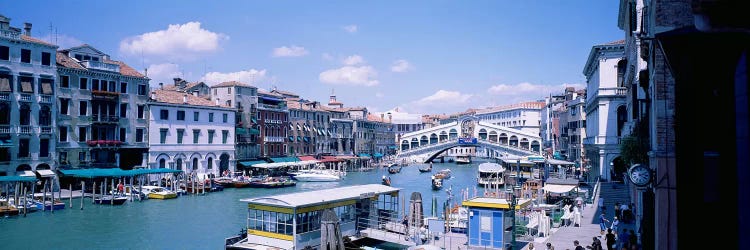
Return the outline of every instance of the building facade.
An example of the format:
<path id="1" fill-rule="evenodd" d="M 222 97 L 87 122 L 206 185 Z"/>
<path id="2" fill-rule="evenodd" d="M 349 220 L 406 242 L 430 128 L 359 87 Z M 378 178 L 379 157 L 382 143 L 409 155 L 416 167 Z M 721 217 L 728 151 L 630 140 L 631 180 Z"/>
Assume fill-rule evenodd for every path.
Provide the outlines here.
<path id="1" fill-rule="evenodd" d="M 551 95 L 545 98 L 545 107 L 540 111 L 541 118 L 540 123 L 540 138 L 542 136 L 544 151 L 547 157 L 552 157 L 557 153 L 559 156 L 559 135 L 560 137 L 559 114 L 565 103 L 565 95 L 559 94 L 555 95 Z"/>
<path id="2" fill-rule="evenodd" d="M 258 123 L 260 135 L 258 139 L 260 150 L 259 152 L 261 157 L 278 157 L 287 155 L 288 149 L 287 133 L 289 125 L 288 119 L 289 111 L 283 96 L 264 91 L 258 91 Z"/>
<path id="3" fill-rule="evenodd" d="M 55 148 L 58 136 L 56 120 L 58 112 L 55 100 L 57 81 L 56 46 L 35 38 L 31 37 L 31 24 L 25 23 L 24 31 L 10 26 L 10 18 L 0 15 L 0 175 L 16 175 L 25 171 L 49 169 L 57 169 Z"/>
<path id="4" fill-rule="evenodd" d="M 221 104 L 226 107 L 230 107 L 237 110 L 234 122 L 236 126 L 235 143 L 235 157 L 238 162 L 257 160 L 260 156 L 260 147 L 258 141 L 260 134 L 260 127 L 258 121 L 258 92 L 257 87 L 244 83 L 233 81 L 216 84 L 210 87 L 210 94 L 213 101 Z"/>
<path id="5" fill-rule="evenodd" d="M 602 180 L 621 179 L 625 165 L 614 166 L 616 163 L 621 164 L 617 159 L 620 153 L 619 145 L 621 136 L 621 129 L 625 122 L 626 116 L 626 110 L 625 99 L 626 89 L 617 85 L 623 76 L 625 68 L 624 63 L 624 41 L 621 40 L 605 44 L 593 46 L 583 72 L 587 79 L 586 98 L 586 136 L 584 143 L 587 158 L 591 161 L 588 171 L 589 182 L 600 176 Z"/>
<path id="6" fill-rule="evenodd" d="M 541 121 L 541 111 L 545 106 L 545 102 L 526 102 L 510 105 L 476 110 L 475 114 L 480 121 L 506 127 L 520 130 L 538 135 L 540 133 Z"/>
<path id="7" fill-rule="evenodd" d="M 148 103 L 150 113 L 149 126 L 149 153 L 148 162 L 150 168 L 165 168 L 182 170 L 187 173 L 206 174 L 213 174 L 218 176 L 226 170 L 235 171 L 235 109 L 223 106 L 212 101 L 183 92 L 164 90 L 156 90 L 152 92 L 151 99 Z"/>
<path id="8" fill-rule="evenodd" d="M 580 164 L 585 158 L 585 151 L 583 145 L 583 140 L 586 136 L 586 116 L 585 101 L 586 99 L 585 90 L 574 91 L 574 90 L 566 91 L 565 113 L 564 111 L 560 116 L 560 123 L 561 129 L 560 142 L 561 148 L 565 150 L 564 154 L 567 156 L 566 160 Z"/>

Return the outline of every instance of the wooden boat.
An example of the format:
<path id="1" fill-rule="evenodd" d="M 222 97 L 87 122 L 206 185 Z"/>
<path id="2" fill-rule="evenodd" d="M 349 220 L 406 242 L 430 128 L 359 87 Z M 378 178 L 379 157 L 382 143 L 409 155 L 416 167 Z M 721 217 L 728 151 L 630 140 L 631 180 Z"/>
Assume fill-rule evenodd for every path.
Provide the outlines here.
<path id="1" fill-rule="evenodd" d="M 444 170 L 440 170 L 437 174 L 434 175 L 435 178 L 440 179 L 447 179 L 451 178 L 451 170 L 449 169 L 442 169 Z"/>
<path id="2" fill-rule="evenodd" d="M 93 199 L 96 204 L 109 205 L 121 205 L 125 203 L 128 199 L 128 197 L 123 195 L 105 195 L 105 196 Z"/>
<path id="3" fill-rule="evenodd" d="M 391 175 L 392 174 L 400 173 L 402 167 L 398 165 L 394 164 L 390 166 L 389 165 L 388 171 Z"/>
<path id="4" fill-rule="evenodd" d="M 434 190 L 438 190 L 442 189 L 443 185 L 443 179 L 441 178 L 437 178 L 434 176 L 431 177 L 432 182 L 431 180 L 432 189 Z"/>
<path id="5" fill-rule="evenodd" d="M 432 168 L 432 164 L 430 164 L 427 168 L 421 167 L 420 166 L 419 171 L 420 173 L 431 172 Z"/>
<path id="6" fill-rule="evenodd" d="M 390 177 L 386 176 L 383 176 L 382 179 L 382 184 L 387 186 L 391 186 L 391 181 Z"/>
<path id="7" fill-rule="evenodd" d="M 213 184 L 216 185 L 224 187 L 234 187 L 233 183 L 233 179 L 229 177 L 218 177 L 220 178 L 216 178 L 212 179 Z"/>
<path id="8" fill-rule="evenodd" d="M 4 201 L 0 201 L 0 215 L 17 215 L 19 214 L 19 210 L 15 207 Z"/>

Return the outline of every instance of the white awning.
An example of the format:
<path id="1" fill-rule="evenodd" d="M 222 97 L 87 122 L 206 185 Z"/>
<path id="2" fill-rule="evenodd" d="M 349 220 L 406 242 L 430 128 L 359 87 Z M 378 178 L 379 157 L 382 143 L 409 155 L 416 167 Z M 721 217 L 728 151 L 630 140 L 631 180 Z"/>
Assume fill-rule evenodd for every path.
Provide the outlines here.
<path id="1" fill-rule="evenodd" d="M 57 175 L 51 170 L 37 170 L 36 172 L 42 177 L 53 177 Z"/>
<path id="2" fill-rule="evenodd" d="M 572 191 L 572 190 L 577 187 L 574 185 L 568 185 L 550 184 L 545 184 L 543 188 L 545 191 L 553 193 L 566 193 Z"/>
<path id="3" fill-rule="evenodd" d="M 36 176 L 34 172 L 30 170 L 25 170 L 27 171 L 17 171 L 16 174 L 17 176 L 21 176 L 34 177 L 36 178 Z"/>

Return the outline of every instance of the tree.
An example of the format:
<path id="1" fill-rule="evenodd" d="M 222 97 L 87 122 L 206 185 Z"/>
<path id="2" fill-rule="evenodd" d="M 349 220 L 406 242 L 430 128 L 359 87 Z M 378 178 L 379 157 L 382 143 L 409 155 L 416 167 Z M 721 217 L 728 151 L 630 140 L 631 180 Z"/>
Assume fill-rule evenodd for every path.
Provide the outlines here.
<path id="1" fill-rule="evenodd" d="M 625 163 L 629 165 L 640 163 L 647 163 L 649 159 L 648 153 L 649 149 L 648 120 L 644 119 L 640 119 L 630 135 L 622 138 L 620 145 L 620 156 Z"/>

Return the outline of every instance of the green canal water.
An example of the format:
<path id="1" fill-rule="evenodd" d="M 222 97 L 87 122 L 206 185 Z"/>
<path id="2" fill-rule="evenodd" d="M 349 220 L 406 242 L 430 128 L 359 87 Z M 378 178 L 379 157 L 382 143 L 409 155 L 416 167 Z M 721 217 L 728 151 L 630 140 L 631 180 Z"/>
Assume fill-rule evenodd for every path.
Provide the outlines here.
<path id="1" fill-rule="evenodd" d="M 223 191 L 204 195 L 188 195 L 169 200 L 149 200 L 129 202 L 120 206 L 95 205 L 88 199 L 80 211 L 80 200 L 73 198 L 73 208 L 68 207 L 53 213 L 40 211 L 28 214 L 27 217 L 19 216 L 0 218 L 0 249 L 223 249 L 224 239 L 239 232 L 246 224 L 246 204 L 239 199 L 303 191 L 321 190 L 335 187 L 379 183 L 384 175 L 390 176 L 393 186 L 401 189 L 402 196 L 408 199 L 412 192 L 421 192 L 424 202 L 424 213 L 429 216 L 432 212 L 431 201 L 433 196 L 438 198 L 438 204 L 443 204 L 447 198 L 446 189 L 452 186 L 454 201 L 460 200 L 461 194 L 459 190 L 468 188 L 473 194 L 475 187 L 480 194 L 483 190 L 476 186 L 477 163 L 466 165 L 458 165 L 451 163 L 435 163 L 432 173 L 420 173 L 417 165 L 410 165 L 397 174 L 388 174 L 386 169 L 378 169 L 368 172 L 350 172 L 341 182 L 328 182 L 322 183 L 300 182 L 294 187 L 279 189 L 228 188 Z M 435 191 L 431 189 L 430 175 L 447 168 L 451 169 L 454 177 L 445 181 L 443 190 Z"/>

